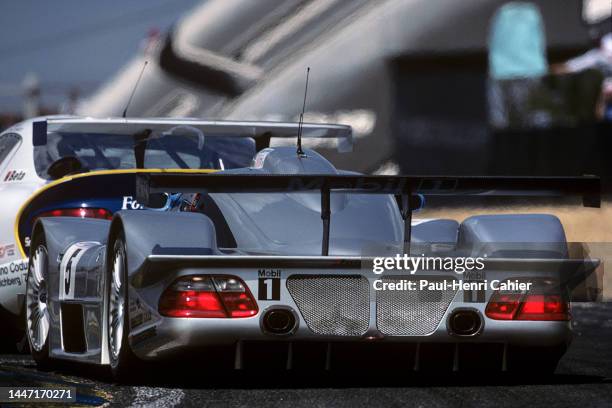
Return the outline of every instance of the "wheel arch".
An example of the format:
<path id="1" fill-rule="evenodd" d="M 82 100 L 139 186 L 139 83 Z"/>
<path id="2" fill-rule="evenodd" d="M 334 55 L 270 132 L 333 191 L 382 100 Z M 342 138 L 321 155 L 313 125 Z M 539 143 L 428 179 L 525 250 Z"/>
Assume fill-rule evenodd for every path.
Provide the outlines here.
<path id="1" fill-rule="evenodd" d="M 124 233 L 128 272 L 128 279 L 142 269 L 149 255 L 167 252 L 178 253 L 190 252 L 197 250 L 211 254 L 218 253 L 214 223 L 204 214 L 193 212 L 163 212 L 151 210 L 139 210 L 137 211 L 121 211 L 117 212 L 110 227 L 108 238 L 108 253 L 120 231 Z"/>
<path id="2" fill-rule="evenodd" d="M 103 308 L 103 328 L 102 333 L 101 364 L 110 365 L 109 332 L 108 328 L 109 304 L 108 298 L 110 266 L 113 262 L 113 249 L 118 236 L 123 233 L 127 268 L 127 300 L 132 296 L 132 290 L 138 291 L 133 284 L 133 276 L 141 271 L 146 272 L 144 266 L 149 255 L 155 253 L 161 248 L 179 249 L 188 251 L 195 248 L 216 252 L 216 233 L 212 221 L 205 215 L 198 213 L 164 212 L 149 210 L 138 210 L 134 211 L 120 211 L 116 213 L 109 227 L 106 240 L 105 269 L 106 277 L 105 281 Z M 129 336 L 131 330 L 128 326 L 125 335 Z"/>

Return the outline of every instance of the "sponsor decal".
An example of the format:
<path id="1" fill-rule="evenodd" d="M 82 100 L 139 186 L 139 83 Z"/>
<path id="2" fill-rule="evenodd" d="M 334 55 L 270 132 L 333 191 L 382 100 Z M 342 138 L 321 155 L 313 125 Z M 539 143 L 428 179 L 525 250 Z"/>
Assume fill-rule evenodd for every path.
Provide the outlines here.
<path id="1" fill-rule="evenodd" d="M 17 286 L 21 286 L 25 284 L 27 275 L 28 265 L 28 259 L 22 259 L 0 265 L 0 287 Z"/>
<path id="2" fill-rule="evenodd" d="M 60 300 L 67 300 L 74 299 L 75 285 L 75 276 L 78 263 L 86 251 L 90 248 L 101 244 L 98 242 L 88 241 L 86 242 L 79 242 L 72 245 L 67 249 L 61 261 L 59 270 L 60 274 L 60 289 L 59 294 Z"/>
<path id="3" fill-rule="evenodd" d="M 6 277 L 4 278 L 0 278 L 0 287 L 16 286 L 20 286 L 22 285 L 22 281 L 21 277 L 12 277 L 10 278 Z"/>
<path id="4" fill-rule="evenodd" d="M 464 302 L 469 303 L 485 303 L 485 287 L 479 286 L 474 289 L 470 289 L 464 290 Z M 471 283 L 481 283 L 486 282 L 485 270 L 471 270 L 466 272 L 464 281 Z"/>
<path id="5" fill-rule="evenodd" d="M 281 274 L 281 269 L 259 269 L 258 272 L 258 300 L 280 300 Z"/>
<path id="6" fill-rule="evenodd" d="M 138 327 L 152 320 L 152 315 L 151 311 L 144 303 L 138 295 L 130 293 L 130 328 L 133 329 Z"/>
<path id="7" fill-rule="evenodd" d="M 5 245 L 0 245 L 0 259 L 2 259 L 6 257 L 9 257 L 14 256 L 15 252 L 15 245 L 13 244 L 9 244 Z"/>
<path id="8" fill-rule="evenodd" d="M 26 174 L 26 170 L 9 170 L 5 175 L 3 179 L 3 182 L 17 182 L 21 181 L 25 178 Z"/>
<path id="9" fill-rule="evenodd" d="M 121 209 L 124 210 L 129 210 L 127 209 L 133 210 L 137 210 L 142 209 L 145 207 L 144 206 L 136 201 L 133 197 L 134 196 L 123 196 Z"/>

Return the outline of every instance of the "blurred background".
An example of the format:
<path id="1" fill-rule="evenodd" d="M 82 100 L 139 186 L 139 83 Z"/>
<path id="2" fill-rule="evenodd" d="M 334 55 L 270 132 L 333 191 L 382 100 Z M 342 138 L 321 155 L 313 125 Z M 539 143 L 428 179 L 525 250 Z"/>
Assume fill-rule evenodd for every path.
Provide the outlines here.
<path id="1" fill-rule="evenodd" d="M 111 0 L 103 2 L 21 0 L 3 3 L 0 18 L 0 130 L 24 118 L 55 113 L 101 117 L 120 116 L 134 90 L 128 117 L 191 117 L 217 119 L 296 121 L 300 115 L 307 67 L 311 67 L 305 121 L 349 124 L 354 128 L 355 145 L 353 154 L 338 154 L 332 146 L 317 144 L 317 149 L 340 168 L 376 174 L 536 175 L 559 176 L 594 174 L 603 177 L 605 193 L 603 209 L 584 209 L 567 200 L 464 202 L 460 199 L 429 202 L 421 216 L 442 216 L 460 220 L 474 212 L 554 212 L 564 221 L 569 241 L 612 242 L 612 209 L 609 203 L 612 137 L 612 2 L 608 0 L 208 0 Z"/>
<path id="2" fill-rule="evenodd" d="M 92 94 L 135 55 L 142 51 L 149 41 L 163 32 L 167 32 L 182 14 L 200 3 L 198 0 L 152 0 L 148 1 L 130 0 L 86 3 L 76 0 L 65 0 L 54 2 L 43 2 L 32 0 L 15 2 L 3 2 L 0 17 L 0 126 L 4 127 L 31 115 L 74 111 L 76 102 Z"/>
<path id="3" fill-rule="evenodd" d="M 4 3 L 0 19 L 0 123 L 2 129 L 24 118 L 55 113 L 104 117 L 121 115 L 147 60 L 148 63 L 128 109 L 128 117 L 187 117 L 254 120 L 297 120 L 301 109 L 307 66 L 311 69 L 305 121 L 349 124 L 353 127 L 356 140 L 354 154 L 340 155 L 330 146 L 315 146 L 339 167 L 373 174 L 407 174 L 608 175 L 607 157 L 612 106 L 612 50 L 610 0 L 461 0 L 334 0 L 135 0 L 89 3 L 72 0 L 47 2 L 25 1 Z"/>
<path id="4" fill-rule="evenodd" d="M 540 0 L 517 2 L 498 0 L 301 0 L 135 0 L 88 3 L 72 0 L 49 2 L 25 1 L 4 3 L 0 22 L 0 127 L 5 128 L 20 119 L 43 114 L 60 113 L 104 117 L 121 115 L 146 59 L 149 63 L 128 110 L 128 116 L 183 117 L 277 120 L 298 120 L 307 66 L 312 70 L 306 113 L 306 121 L 344 123 L 353 126 L 357 142 L 354 155 L 339 155 L 318 145 L 337 166 L 368 173 L 539 174 L 601 174 L 600 160 L 589 153 L 602 150 L 599 124 L 612 115 L 612 103 L 605 96 L 612 70 L 610 28 L 610 0 Z"/>

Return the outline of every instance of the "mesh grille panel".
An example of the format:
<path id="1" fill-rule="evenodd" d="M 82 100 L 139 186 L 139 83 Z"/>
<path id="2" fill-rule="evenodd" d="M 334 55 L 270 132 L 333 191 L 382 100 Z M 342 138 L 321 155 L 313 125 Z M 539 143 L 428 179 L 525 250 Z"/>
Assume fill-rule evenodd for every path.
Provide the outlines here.
<path id="1" fill-rule="evenodd" d="M 383 290 L 376 291 L 377 309 L 377 327 L 383 334 L 392 335 L 427 335 L 436 329 L 454 297 L 457 290 L 450 289 L 446 290 L 418 290 L 419 278 L 415 277 L 385 277 L 382 282 L 397 282 L 403 280 L 416 281 L 417 290 Z M 452 281 L 452 278 L 436 277 L 428 277 L 428 282 L 441 282 L 445 280 Z"/>
<path id="2" fill-rule="evenodd" d="M 367 331 L 369 324 L 369 283 L 367 279 L 361 276 L 329 276 L 293 275 L 287 279 L 287 287 L 296 304 L 310 329 L 317 334 L 328 335 L 353 336 L 362 335 Z"/>

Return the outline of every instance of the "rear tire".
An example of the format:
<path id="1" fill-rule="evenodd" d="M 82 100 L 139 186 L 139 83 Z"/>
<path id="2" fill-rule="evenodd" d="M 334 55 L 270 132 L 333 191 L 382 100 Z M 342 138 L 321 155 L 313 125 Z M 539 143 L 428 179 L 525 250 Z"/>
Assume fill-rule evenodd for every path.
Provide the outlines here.
<path id="1" fill-rule="evenodd" d="M 28 274 L 26 283 L 25 326 L 27 341 L 33 358 L 39 368 L 48 369 L 50 365 L 49 352 L 49 340 L 50 318 L 48 307 L 49 303 L 48 284 L 48 253 L 45 240 L 43 236 L 39 236 L 34 239 L 28 270 Z"/>
<path id="2" fill-rule="evenodd" d="M 139 362 L 138 358 L 133 354 L 128 340 L 129 330 L 129 303 L 127 285 L 127 261 L 124 236 L 120 233 L 114 241 L 107 271 L 107 296 L 108 312 L 107 319 L 108 347 L 111 372 L 114 379 L 123 383 L 129 378 L 129 374 L 135 369 Z"/>

